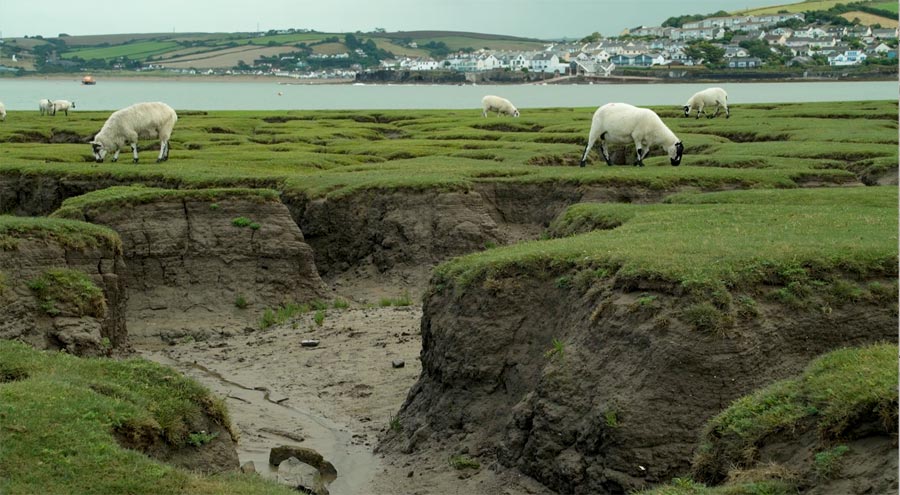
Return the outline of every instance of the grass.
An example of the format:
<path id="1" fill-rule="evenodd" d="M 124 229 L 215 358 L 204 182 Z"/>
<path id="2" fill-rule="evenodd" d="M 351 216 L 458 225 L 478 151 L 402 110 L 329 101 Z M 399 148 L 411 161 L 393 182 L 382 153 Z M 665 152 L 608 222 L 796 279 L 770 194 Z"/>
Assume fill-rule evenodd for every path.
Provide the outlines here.
<path id="1" fill-rule="evenodd" d="M 106 300 L 102 290 L 83 272 L 65 268 L 52 268 L 46 270 L 38 277 L 29 281 L 28 286 L 38 298 L 40 307 L 44 312 L 52 316 L 62 315 L 75 317 L 90 316 L 101 318 L 105 317 L 107 312 Z"/>
<path id="2" fill-rule="evenodd" d="M 406 291 L 398 297 L 394 298 L 387 297 L 381 298 L 379 302 L 379 306 L 384 307 L 391 307 L 389 306 L 402 307 L 411 306 L 412 302 L 409 293 Z"/>
<path id="3" fill-rule="evenodd" d="M 860 171 L 897 167 L 896 102 L 876 102 L 734 105 L 735 118 L 711 122 L 680 118 L 678 105 L 654 108 L 686 144 L 684 165 L 672 168 L 657 149 L 644 168 L 605 166 L 595 150 L 588 168 L 575 167 L 588 131 L 593 108 L 531 109 L 511 126 L 485 123 L 475 102 L 471 110 L 311 111 L 221 111 L 196 114 L 182 112 L 172 137 L 170 161 L 158 164 L 93 163 L 89 146 L 80 141 L 95 133 L 110 112 L 79 112 L 63 122 L 40 119 L 36 112 L 12 112 L 0 131 L 0 174 L 35 175 L 166 185 L 171 188 L 271 187 L 290 197 L 338 197 L 364 190 L 404 189 L 468 191 L 487 183 L 557 184 L 643 187 L 661 191 L 690 186 L 708 189 L 761 187 L 793 188 L 813 179 L 829 185 L 855 182 Z"/>
<path id="4" fill-rule="evenodd" d="M 478 461 L 466 455 L 459 454 L 461 455 L 456 455 L 450 456 L 448 462 L 450 466 L 457 470 L 472 469 L 480 469 L 481 465 Z"/>
<path id="5" fill-rule="evenodd" d="M 309 312 L 311 308 L 308 304 L 299 304 L 289 303 L 274 309 L 272 308 L 266 308 L 263 313 L 260 320 L 260 328 L 264 330 L 268 328 L 285 322 L 297 315 Z"/>
<path id="6" fill-rule="evenodd" d="M 106 227 L 78 221 L 52 218 L 31 218 L 0 215 L 0 251 L 6 251 L 15 250 L 22 239 L 37 239 L 55 242 L 68 249 L 81 251 L 91 248 L 107 249 L 115 253 L 122 253 L 121 240 L 116 232 Z"/>
<path id="7" fill-rule="evenodd" d="M 460 287 L 522 271 L 550 276 L 575 270 L 592 272 L 623 281 L 644 279 L 670 283 L 672 290 L 685 290 L 708 295 L 749 288 L 764 283 L 785 286 L 821 280 L 828 282 L 848 274 L 858 277 L 896 277 L 897 243 L 897 187 L 892 187 L 808 190 L 756 191 L 700 195 L 694 203 L 645 205 L 627 204 L 594 204 L 575 206 L 565 213 L 560 223 L 563 230 L 567 221 L 585 223 L 584 216 L 622 219 L 624 223 L 612 230 L 594 230 L 586 226 L 587 233 L 559 239 L 523 243 L 454 259 L 439 266 L 435 271 L 439 281 L 452 282 Z M 762 201 L 761 198 L 781 197 L 781 200 Z"/>
<path id="8" fill-rule="evenodd" d="M 633 495 L 794 495 L 797 490 L 791 485 L 781 481 L 767 481 L 731 484 L 718 487 L 711 487 L 687 478 L 675 478 L 668 484 L 652 489 L 637 492 Z"/>
<path id="9" fill-rule="evenodd" d="M 814 465 L 816 474 L 821 478 L 831 479 L 837 477 L 840 473 L 841 458 L 850 450 L 846 445 L 838 445 L 831 449 L 816 453 L 814 457 Z"/>
<path id="10" fill-rule="evenodd" d="M 844 349 L 832 352 L 813 361 L 798 378 L 780 381 L 753 394 L 739 399 L 708 423 L 703 434 L 703 440 L 694 464 L 694 471 L 713 478 L 730 465 L 743 466 L 763 439 L 778 432 L 793 430 L 803 423 L 811 423 L 821 439 L 826 442 L 845 438 L 862 422 L 870 422 L 881 427 L 885 434 L 892 434 L 897 426 L 898 389 L 897 348 L 896 344 L 883 344 L 854 349 Z M 826 459 L 822 463 L 832 463 Z"/>
<path id="11" fill-rule="evenodd" d="M 105 211 L 150 203 L 163 199 L 183 201 L 197 201 L 210 202 L 210 209 L 215 210 L 219 209 L 217 201 L 238 198 L 261 202 L 272 201 L 276 202 L 280 201 L 278 192 L 270 189 L 234 188 L 185 189 L 169 189 L 153 187 L 147 187 L 139 184 L 127 186 L 116 186 L 102 189 L 66 199 L 58 210 L 50 216 L 56 218 L 83 219 L 91 210 L 100 210 Z"/>
<path id="12" fill-rule="evenodd" d="M 0 491 L 7 494 L 56 493 L 102 494 L 106 493 L 289 494 L 290 490 L 248 475 L 203 476 L 158 462 L 137 451 L 121 448 L 114 437 L 114 431 L 126 432 L 130 428 L 144 428 L 173 445 L 190 445 L 192 438 L 201 443 L 206 433 L 195 428 L 199 417 L 206 415 L 227 428 L 230 422 L 223 404 L 200 385 L 165 367 L 139 359 L 117 361 L 106 359 L 82 359 L 63 353 L 40 352 L 18 342 L 0 341 L 0 414 L 3 426 L 0 448 Z"/>

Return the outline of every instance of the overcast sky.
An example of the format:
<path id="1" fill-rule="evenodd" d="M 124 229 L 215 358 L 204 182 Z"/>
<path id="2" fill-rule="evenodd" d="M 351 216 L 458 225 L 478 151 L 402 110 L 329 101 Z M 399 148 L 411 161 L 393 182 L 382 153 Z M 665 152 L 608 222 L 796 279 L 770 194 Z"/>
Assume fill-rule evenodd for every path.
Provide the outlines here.
<path id="1" fill-rule="evenodd" d="M 669 16 L 735 10 L 791 2 L 788 0 L 532 0 L 213 0 L 0 0 L 0 32 L 3 37 L 35 36 L 54 37 L 61 33 L 73 35 L 168 32 L 240 32 L 292 28 L 306 28 L 329 32 L 370 31 L 377 27 L 390 31 L 409 30 L 457 30 L 540 38 L 581 37 L 596 31 L 606 35 L 616 35 L 626 28 L 641 25 L 658 25 Z"/>

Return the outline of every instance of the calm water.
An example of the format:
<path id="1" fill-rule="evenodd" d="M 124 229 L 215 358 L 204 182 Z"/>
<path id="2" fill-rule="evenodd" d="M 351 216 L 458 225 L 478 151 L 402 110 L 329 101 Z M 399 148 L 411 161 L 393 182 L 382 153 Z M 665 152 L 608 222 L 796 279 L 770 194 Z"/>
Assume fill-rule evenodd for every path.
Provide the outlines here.
<path id="1" fill-rule="evenodd" d="M 521 109 L 547 107 L 594 107 L 612 101 L 620 101 L 640 105 L 681 105 L 695 92 L 713 84 L 635 84 L 474 86 L 370 85 L 293 85 L 268 82 L 104 81 L 92 86 L 84 86 L 77 80 L 0 79 L 0 101 L 4 102 L 8 110 L 37 110 L 40 98 L 66 99 L 76 102 L 76 110 L 113 110 L 141 101 L 165 101 L 177 110 L 381 109 L 449 109 L 480 108 L 480 98 L 486 94 L 499 94 L 510 99 Z M 728 83 L 716 84 L 728 91 L 730 104 L 761 103 L 898 99 L 898 83 L 893 81 L 863 82 Z"/>

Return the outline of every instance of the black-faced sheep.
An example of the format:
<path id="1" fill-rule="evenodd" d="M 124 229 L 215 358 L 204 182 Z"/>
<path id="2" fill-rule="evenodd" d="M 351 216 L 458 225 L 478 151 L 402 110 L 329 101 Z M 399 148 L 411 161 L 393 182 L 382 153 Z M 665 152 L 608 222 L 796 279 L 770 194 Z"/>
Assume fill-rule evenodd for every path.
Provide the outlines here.
<path id="1" fill-rule="evenodd" d="M 482 101 L 483 117 L 487 117 L 487 113 L 490 111 L 497 111 L 498 118 L 502 114 L 506 114 L 515 117 L 519 117 L 520 114 L 516 107 L 508 100 L 498 96 L 488 95 L 483 97 Z"/>
<path id="2" fill-rule="evenodd" d="M 687 102 L 683 107 L 685 117 L 689 117 L 691 112 L 696 109 L 696 118 L 699 119 L 701 114 L 706 115 L 703 108 L 715 105 L 716 109 L 715 113 L 707 118 L 715 118 L 719 113 L 721 108 L 725 108 L 726 118 L 730 118 L 730 112 L 727 105 L 727 94 L 722 88 L 712 87 L 695 93 Z"/>
<path id="3" fill-rule="evenodd" d="M 624 103 L 609 103 L 597 109 L 593 116 L 588 142 L 579 166 L 584 167 L 589 153 L 595 143 L 599 138 L 601 152 L 608 165 L 612 165 L 606 143 L 635 144 L 637 156 L 636 166 L 644 166 L 643 160 L 649 153 L 652 146 L 661 146 L 668 154 L 672 166 L 680 165 L 684 148 L 682 143 L 678 138 L 662 121 L 656 113 L 648 109 L 635 107 Z"/>
<path id="4" fill-rule="evenodd" d="M 109 117 L 101 129 L 90 143 L 93 151 L 94 157 L 97 162 L 102 162 L 109 151 L 114 151 L 112 161 L 117 161 L 120 151 L 128 142 L 132 147 L 134 164 L 138 162 L 138 148 L 137 144 L 139 138 L 150 138 L 158 136 L 160 140 L 160 151 L 156 162 L 168 160 L 169 141 L 174 126 L 177 120 L 177 113 L 168 105 L 161 102 L 147 102 L 135 104 L 115 112 Z"/>

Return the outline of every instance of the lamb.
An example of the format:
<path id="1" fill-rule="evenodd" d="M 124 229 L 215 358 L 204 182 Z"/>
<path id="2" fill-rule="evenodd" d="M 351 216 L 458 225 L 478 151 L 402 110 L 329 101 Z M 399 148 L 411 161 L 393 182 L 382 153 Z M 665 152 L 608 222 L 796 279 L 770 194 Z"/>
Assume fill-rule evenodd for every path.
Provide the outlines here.
<path id="1" fill-rule="evenodd" d="M 707 116 L 707 118 L 714 118 L 720 113 L 720 107 L 725 109 L 726 115 L 726 119 L 730 117 L 730 112 L 727 105 L 727 94 L 722 88 L 712 87 L 695 93 L 687 102 L 683 107 L 685 117 L 689 117 L 692 110 L 697 109 L 696 119 L 700 118 L 701 113 L 705 115 L 704 107 L 715 105 L 716 109 L 715 113 L 711 116 Z"/>
<path id="2" fill-rule="evenodd" d="M 680 165 L 684 148 L 681 141 L 662 121 L 656 113 L 648 109 L 635 107 L 625 103 L 608 103 L 598 108 L 593 117 L 588 142 L 579 166 L 584 167 L 589 153 L 595 143 L 599 138 L 601 152 L 608 165 L 612 166 L 606 142 L 625 144 L 633 142 L 636 148 L 637 156 L 636 166 L 644 166 L 643 160 L 649 153 L 652 146 L 660 146 L 668 153 L 672 167 Z"/>
<path id="3" fill-rule="evenodd" d="M 39 109 L 41 115 L 49 115 L 51 111 L 52 107 L 52 100 L 48 99 L 40 99 L 39 102 Z"/>
<path id="4" fill-rule="evenodd" d="M 177 119 L 177 113 L 168 105 L 161 102 L 145 102 L 135 104 L 112 113 L 94 139 L 90 142 L 96 162 L 101 163 L 110 150 L 114 151 L 112 162 L 118 161 L 120 149 L 124 147 L 126 143 L 130 143 L 133 153 L 133 162 L 138 163 L 138 139 L 158 136 L 160 140 L 160 151 L 157 159 L 157 163 L 168 159 L 170 137 Z"/>
<path id="5" fill-rule="evenodd" d="M 55 100 L 51 102 L 51 115 L 55 116 L 58 111 L 63 111 L 67 117 L 68 114 L 68 109 L 75 109 L 75 103 L 67 100 Z"/>
<path id="6" fill-rule="evenodd" d="M 519 118 L 520 114 L 516 107 L 508 100 L 498 96 L 488 95 L 483 97 L 482 101 L 483 117 L 487 117 L 488 111 L 497 111 L 498 118 L 502 112 L 503 113 Z"/>
<path id="7" fill-rule="evenodd" d="M 0 121 L 5 121 L 7 115 L 6 111 L 5 106 L 1 101 L 0 104 Z"/>

